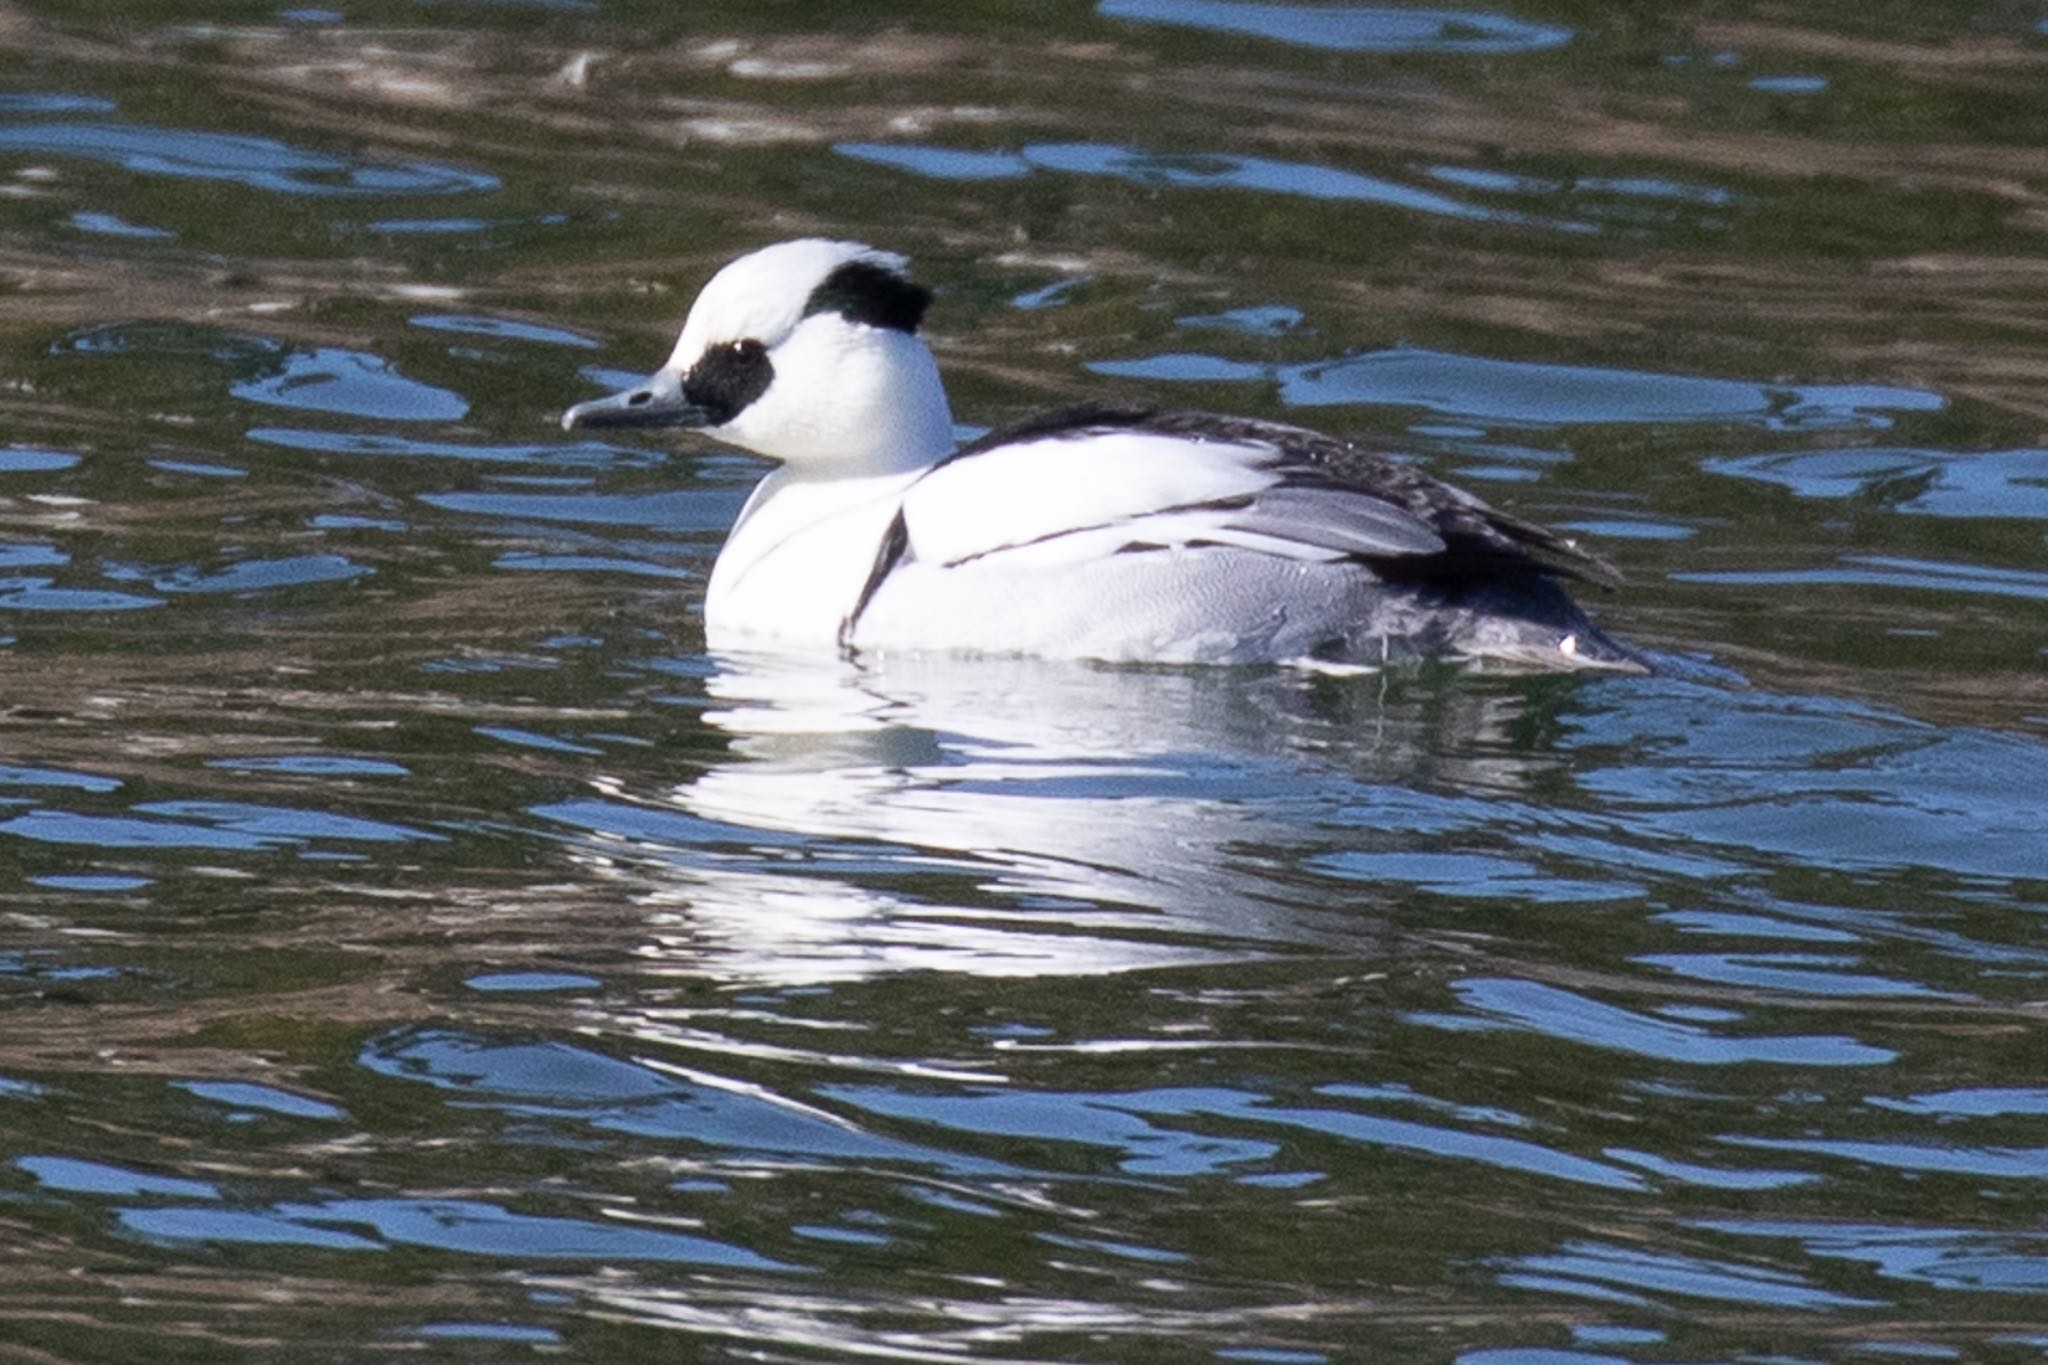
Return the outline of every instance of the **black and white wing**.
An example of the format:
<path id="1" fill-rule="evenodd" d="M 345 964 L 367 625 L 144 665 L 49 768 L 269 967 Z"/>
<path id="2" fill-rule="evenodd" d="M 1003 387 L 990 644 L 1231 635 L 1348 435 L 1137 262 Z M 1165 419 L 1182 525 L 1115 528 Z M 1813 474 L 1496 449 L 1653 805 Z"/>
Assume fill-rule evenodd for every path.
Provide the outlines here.
<path id="1" fill-rule="evenodd" d="M 900 549 L 926 564 L 957 565 L 998 555 L 1012 563 L 1075 563 L 1126 551 L 1220 545 L 1305 561 L 1362 560 L 1386 577 L 1452 584 L 1526 573 L 1577 578 L 1607 586 L 1620 581 L 1615 569 L 1565 536 L 1505 513 L 1409 465 L 1349 442 L 1297 427 L 1201 413 L 1096 406 L 1052 414 L 968 445 L 913 484 L 904 498 Z"/>

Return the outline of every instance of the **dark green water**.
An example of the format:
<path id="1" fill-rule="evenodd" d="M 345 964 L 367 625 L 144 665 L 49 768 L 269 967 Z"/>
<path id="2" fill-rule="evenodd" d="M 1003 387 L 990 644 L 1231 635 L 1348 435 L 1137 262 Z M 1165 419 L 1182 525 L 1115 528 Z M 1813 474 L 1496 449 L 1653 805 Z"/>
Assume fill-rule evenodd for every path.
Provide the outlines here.
<path id="1" fill-rule="evenodd" d="M 1588 6 L 1459 11 L 1160 0 L 935 6 L 446 3 L 0 5 L 0 1354 L 1 1361 L 1463 1361 L 1471 1364 L 2040 1358 L 2048 1340 L 2048 12 L 2033 4 Z M 706 657 L 696 608 L 716 545 L 761 465 L 734 452 L 564 438 L 555 415 L 660 360 L 696 286 L 724 259 L 770 240 L 820 231 L 907 251 L 940 294 L 930 325 L 961 421 L 984 427 L 1087 394 L 1161 398 L 1374 436 L 1522 514 L 1583 531 L 1631 580 L 1591 609 L 1665 663 L 1650 679 L 1359 678 L 932 661 L 875 668 Z"/>

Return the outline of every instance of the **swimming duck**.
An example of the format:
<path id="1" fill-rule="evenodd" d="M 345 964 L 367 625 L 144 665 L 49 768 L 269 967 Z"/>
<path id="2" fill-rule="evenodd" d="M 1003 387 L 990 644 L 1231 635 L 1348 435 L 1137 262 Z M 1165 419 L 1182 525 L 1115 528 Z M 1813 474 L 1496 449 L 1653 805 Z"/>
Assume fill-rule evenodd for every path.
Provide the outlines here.
<path id="1" fill-rule="evenodd" d="M 959 446 L 936 361 L 918 332 L 932 294 L 910 279 L 904 257 L 858 243 L 808 238 L 767 246 L 724 265 L 697 295 L 669 361 L 643 383 L 565 411 L 563 428 L 685 427 L 780 462 L 754 489 L 715 562 L 703 608 L 713 649 L 813 647 L 856 652 L 935 651 L 1154 662 L 1319 662 L 1338 666 L 1432 657 L 1539 668 L 1637 668 L 1631 654 L 1600 635 L 1560 586 L 1561 577 L 1613 585 L 1616 571 L 1571 539 L 1513 516 L 1389 456 L 1308 429 L 1247 418 L 1133 405 L 1095 405 L 1054 412 Z"/>

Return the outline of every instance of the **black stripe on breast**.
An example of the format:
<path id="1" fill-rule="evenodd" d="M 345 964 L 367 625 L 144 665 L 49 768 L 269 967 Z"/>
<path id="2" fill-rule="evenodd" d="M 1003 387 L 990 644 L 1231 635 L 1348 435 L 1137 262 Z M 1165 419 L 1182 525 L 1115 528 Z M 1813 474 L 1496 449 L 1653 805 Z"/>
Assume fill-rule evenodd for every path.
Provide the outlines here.
<path id="1" fill-rule="evenodd" d="M 839 633 L 839 642 L 842 648 L 851 648 L 852 636 L 863 613 L 889 574 L 904 560 L 909 548 L 907 525 L 903 512 L 899 509 L 886 531 L 868 576 L 854 605 L 842 623 Z"/>

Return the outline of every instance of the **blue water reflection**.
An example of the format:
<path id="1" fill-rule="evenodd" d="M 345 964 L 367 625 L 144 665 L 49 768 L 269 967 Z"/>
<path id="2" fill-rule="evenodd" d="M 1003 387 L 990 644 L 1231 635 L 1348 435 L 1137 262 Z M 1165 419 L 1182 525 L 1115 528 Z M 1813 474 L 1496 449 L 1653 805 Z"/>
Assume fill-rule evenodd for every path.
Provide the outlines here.
<path id="1" fill-rule="evenodd" d="M 1876 1107 L 1955 1118 L 2011 1115 L 2048 1116 L 2048 1089 L 1984 1087 L 1916 1094 L 1903 1099 L 1875 1096 L 1869 1097 L 1865 1102 Z"/>
<path id="2" fill-rule="evenodd" d="M 977 152 L 915 145 L 847 142 L 834 148 L 842 156 L 942 180 L 1012 179 L 1038 171 L 1116 178 L 1147 186 L 1186 189 L 1228 189 L 1282 194 L 1323 201 L 1370 203 L 1443 217 L 1504 222 L 1529 221 L 1517 213 L 1471 205 L 1441 194 L 1358 172 L 1310 163 L 1222 153 L 1160 153 L 1127 146 L 1092 143 L 1037 143 L 1015 152 Z"/>
<path id="3" fill-rule="evenodd" d="M 1651 1306 L 1663 1298 L 1700 1299 L 1809 1312 L 1875 1306 L 1879 1301 L 1840 1294 L 1813 1286 L 1795 1274 L 1735 1262 L 1659 1253 L 1614 1243 L 1585 1241 L 1565 1244 L 1556 1251 L 1514 1258 L 1502 1265 L 1502 1283 L 1521 1288 Z"/>
<path id="4" fill-rule="evenodd" d="M 1614 746 L 1627 760 L 1588 768 L 1578 780 L 1652 843 L 1686 847 L 1711 846 L 1739 856 L 1853 870 L 1919 865 L 1967 876 L 2034 879 L 2048 873 L 2048 791 L 2039 782 L 2048 747 L 2028 736 L 1935 727 L 1859 704 L 1831 698 L 1693 692 L 1692 684 L 1662 679 L 1631 697 L 1625 706 L 1585 711 L 1575 719 L 1573 745 Z M 1715 698 L 1711 706 L 1656 717 L 1657 696 L 1676 701 L 1688 695 Z"/>
<path id="5" fill-rule="evenodd" d="M 152 884 L 151 878 L 117 874 L 50 874 L 28 878 L 29 884 L 62 890 L 90 893 L 118 893 L 139 890 Z"/>
<path id="6" fill-rule="evenodd" d="M 567 1045 L 504 1043 L 438 1030 L 415 1030 L 376 1039 L 360 1054 L 359 1063 L 380 1075 L 427 1084 L 462 1096 L 460 1103 L 491 1106 L 525 1118 L 551 1118 L 595 1131 L 682 1142 L 724 1150 L 734 1157 L 898 1162 L 968 1175 L 1017 1174 L 1009 1165 L 872 1134 L 834 1113 L 738 1085 L 719 1085 L 708 1072 L 675 1075 Z"/>
<path id="7" fill-rule="evenodd" d="M 551 1329 L 507 1323 L 429 1323 L 414 1329 L 407 1335 L 430 1340 L 443 1339 L 503 1342 L 538 1345 L 553 1345 L 561 1343 L 561 1334 Z"/>
<path id="8" fill-rule="evenodd" d="M 724 531 L 737 514 L 745 494 L 727 489 L 689 489 L 627 494 L 606 494 L 593 491 L 549 493 L 487 492 L 422 494 L 422 501 L 443 510 L 476 514 L 497 518 L 605 526 L 659 528 L 670 532 Z"/>
<path id="9" fill-rule="evenodd" d="M 248 471 L 237 467 L 205 462 L 157 458 L 149 460 L 150 467 L 169 473 L 219 479 L 238 479 L 248 477 Z"/>
<path id="10" fill-rule="evenodd" d="M 369 230 L 397 235 L 449 236 L 479 234 L 487 231 L 497 224 L 490 219 L 466 217 L 422 219 L 380 219 L 365 225 Z"/>
<path id="11" fill-rule="evenodd" d="M 121 1225 L 135 1234 L 154 1239 L 222 1244 L 295 1245 L 328 1250 L 368 1251 L 407 1246 L 452 1253 L 539 1260 L 645 1261 L 717 1266 L 758 1271 L 792 1271 L 799 1268 L 734 1245 L 699 1236 L 616 1223 L 518 1214 L 485 1201 L 444 1199 L 337 1199 L 314 1203 L 282 1203 L 269 1211 L 179 1207 L 127 1208 L 116 1214 Z"/>
<path id="12" fill-rule="evenodd" d="M 202 1099 L 242 1112 L 255 1111 L 288 1117 L 324 1121 L 338 1121 L 348 1118 L 345 1111 L 331 1104 L 269 1086 L 250 1082 L 210 1081 L 174 1082 L 175 1087 Z"/>
<path id="13" fill-rule="evenodd" d="M 72 215 L 71 222 L 78 229 L 98 235 L 136 240 L 173 240 L 177 234 L 169 230 L 141 224 L 131 223 L 115 215 L 101 212 L 81 211 Z"/>
<path id="14" fill-rule="evenodd" d="M 141 1237 L 165 1241 L 257 1246 L 291 1246 L 334 1251 L 373 1251 L 382 1249 L 380 1242 L 348 1232 L 297 1221 L 281 1214 L 227 1209 L 166 1208 L 123 1209 L 116 1215 L 121 1226 Z"/>
<path id="15" fill-rule="evenodd" d="M 1582 176 L 1569 179 L 1556 179 L 1441 163 L 1428 169 L 1431 178 L 1465 188 L 1492 192 L 1549 197 L 1564 195 L 1610 195 L 1646 201 L 1663 201 L 1725 208 L 1739 202 L 1739 196 L 1727 188 L 1651 176 Z"/>
<path id="16" fill-rule="evenodd" d="M 143 355 L 209 360 L 238 367 L 258 367 L 273 360 L 286 349 L 282 343 L 266 338 L 225 332 L 199 324 L 170 322 L 124 322 L 92 327 L 70 333 L 51 343 L 50 350 L 53 355 L 77 355 L 98 358 Z"/>
<path id="17" fill-rule="evenodd" d="M 1894 557 L 1844 554 L 1836 564 L 1810 568 L 1685 572 L 1672 575 L 1675 581 L 1733 586 L 1808 588 L 1822 586 L 1850 586 L 2048 601 L 2048 572 Z"/>
<path id="18" fill-rule="evenodd" d="M 498 443 L 433 440 L 393 432 L 281 427 L 254 427 L 245 434 L 250 441 L 280 448 L 340 455 L 413 459 L 446 459 L 485 464 L 525 464 L 583 469 L 631 468 L 658 465 L 664 458 L 660 452 L 587 441 L 552 443 Z"/>
<path id="19" fill-rule="evenodd" d="M 1738 1218 L 1694 1219 L 1694 1227 L 1744 1237 L 1798 1241 L 1811 1256 L 1867 1263 L 1881 1277 L 1914 1281 L 1945 1290 L 1966 1290 L 2036 1294 L 2048 1287 L 2048 1234 L 2032 1231 L 2008 1231 L 1992 1228 L 1921 1226 L 1850 1221 L 1827 1222 Z"/>
<path id="20" fill-rule="evenodd" d="M 1739 213 L 1758 207 L 1751 197 L 1719 185 L 1648 175 L 1587 175 L 1548 177 L 1442 162 L 1426 168 L 1427 178 L 1470 192 L 1520 201 L 1529 212 L 1557 215 L 1556 227 L 1589 232 L 1603 224 L 1624 234 L 1664 226 L 1682 226 L 1697 230 L 1723 229 Z"/>
<path id="21" fill-rule="evenodd" d="M 0 788 L 15 787 L 50 787 L 102 793 L 117 790 L 122 784 L 119 779 L 97 774 L 64 770 L 34 768 L 0 765 Z"/>
<path id="22" fill-rule="evenodd" d="M 52 353 L 96 358 L 142 357 L 196 360 L 220 367 L 228 374 L 227 388 L 235 397 L 263 404 L 341 416 L 393 421 L 450 422 L 467 415 L 469 402 L 458 393 L 406 377 L 384 356 L 337 347 L 297 348 L 268 337 L 224 332 L 210 327 L 171 323 L 117 323 L 76 332 L 51 344 Z"/>
<path id="23" fill-rule="evenodd" d="M 164 599 L 117 591 L 59 587 L 48 578 L 0 578 L 0 607 L 36 612 L 126 612 L 165 605 Z"/>
<path id="24" fill-rule="evenodd" d="M 1823 1179 L 1818 1173 L 1800 1170 L 1714 1166 L 1626 1148 L 1607 1148 L 1602 1155 L 1617 1163 L 1638 1168 L 1666 1183 L 1712 1190 L 1737 1191 L 1780 1190 L 1816 1184 Z"/>
<path id="25" fill-rule="evenodd" d="M 1119 1168 L 1132 1175 L 1179 1177 L 1218 1173 L 1240 1164 L 1271 1159 L 1279 1146 L 1269 1139 L 1220 1137 L 1153 1122 L 1155 1116 L 1228 1110 L 1251 1097 L 1203 1093 L 1189 1095 L 1019 1094 L 1004 1092 L 958 1095 L 911 1094 L 877 1087 L 841 1086 L 827 1088 L 826 1095 L 874 1114 L 915 1119 L 966 1134 L 1042 1139 L 1104 1148 L 1120 1153 Z"/>
<path id="26" fill-rule="evenodd" d="M 428 314 L 410 318 L 412 325 L 431 330 L 596 350 L 600 343 L 594 339 L 566 329 L 530 322 L 479 316 Z"/>
<path id="27" fill-rule="evenodd" d="M 1815 95 L 1826 92 L 1832 83 L 1824 76 L 1800 74 L 1782 75 L 1764 75 L 1751 78 L 1749 84 L 1751 88 L 1763 93 L 1794 96 Z"/>
<path id="28" fill-rule="evenodd" d="M 235 380 L 229 388 L 236 397 L 260 403 L 318 412 L 391 421 L 453 422 L 468 414 L 469 402 L 457 393 L 403 377 L 387 358 L 344 349 L 323 347 L 307 351 L 284 351 L 262 375 Z"/>
<path id="29" fill-rule="evenodd" d="M 1993 1179 L 2036 1181 L 2048 1178 L 2048 1147 L 1983 1147 L 1954 1142 L 1884 1141 L 1817 1138 L 1783 1138 L 1731 1135 L 1721 1139 L 1733 1146 L 1838 1158 L 1902 1172 L 1955 1174 Z"/>
<path id="30" fill-rule="evenodd" d="M 1454 983 L 1453 991 L 1472 1013 L 1414 1016 L 1416 1021 L 1455 1030 L 1491 1027 L 1519 1028 L 1599 1049 L 1629 1053 L 1648 1060 L 1698 1066 L 1723 1066 L 1764 1063 L 1803 1067 L 1872 1066 L 1895 1060 L 1896 1052 L 1838 1035 L 1746 1035 L 1711 1031 L 1701 1026 L 1639 1013 L 1552 985 L 1505 978 L 1473 978 Z"/>
<path id="31" fill-rule="evenodd" d="M 247 594 L 301 586 L 350 581 L 375 572 L 338 554 L 310 554 L 273 559 L 249 559 L 211 570 L 192 565 L 157 567 L 109 563 L 103 570 L 113 581 L 144 581 L 157 591 L 172 594 Z"/>
<path id="32" fill-rule="evenodd" d="M 1177 325 L 1185 327 L 1213 327 L 1255 336 L 1278 336 L 1301 330 L 1305 323 L 1305 316 L 1299 309 L 1284 305 L 1267 305 L 1231 309 L 1213 314 L 1183 316 L 1175 320 Z"/>
<path id="33" fill-rule="evenodd" d="M 1261 382 L 1276 385 L 1282 401 L 1294 406 L 1361 405 L 1408 406 L 1471 421 L 1517 427 L 1604 423 L 1746 423 L 1773 429 L 1890 426 L 1894 414 L 1936 412 L 1946 405 L 1941 395 L 1924 390 L 1862 385 L 1780 385 L 1619 369 L 1508 361 L 1403 347 L 1337 360 L 1273 366 L 1202 355 L 1168 354 L 1141 359 L 1093 361 L 1087 367 L 1095 373 L 1167 383 Z"/>
<path id="34" fill-rule="evenodd" d="M 1106 17 L 1136 22 L 1179 25 L 1333 51 L 1385 53 L 1435 53 L 1488 56 L 1544 51 L 1564 45 L 1574 36 L 1571 28 L 1522 21 L 1494 11 L 1454 9 L 1406 8 L 1372 5 L 1285 5 L 1234 0 L 1101 0 L 1097 10 Z"/>
<path id="35" fill-rule="evenodd" d="M 142 820 L 117 816 L 92 816 L 53 810 L 34 810 L 0 823 L 0 833 L 41 843 L 86 846 L 112 850 L 182 848 L 253 851 L 269 846 L 265 840 L 243 833 L 166 820 Z"/>
<path id="36" fill-rule="evenodd" d="M 131 172 L 205 182 L 226 182 L 273 193 L 326 196 L 440 195 L 494 190 L 500 184 L 495 176 L 422 160 L 379 162 L 306 151 L 266 137 L 117 123 L 59 122 L 0 125 L 0 151 L 77 158 L 110 164 Z"/>
<path id="37" fill-rule="evenodd" d="M 158 849 L 181 848 L 252 851 L 329 840 L 378 844 L 441 840 L 446 836 L 397 824 L 321 811 L 270 806 L 255 803 L 201 800 L 171 800 L 137 804 L 132 815 L 97 815 L 50 808 L 33 809 L 0 823 L 0 832 L 38 843 L 93 846 L 108 849 Z"/>
<path id="38" fill-rule="evenodd" d="M 1019 154 L 1033 168 L 1074 174 L 1112 176 L 1144 185 L 1180 188 L 1222 188 L 1280 193 L 1311 199 L 1375 203 L 1433 215 L 1458 218 L 1493 218 L 1502 216 L 1441 195 L 1371 176 L 1320 165 L 1241 155 L 1155 153 L 1132 148 L 1090 143 L 1032 144 Z"/>
<path id="39" fill-rule="evenodd" d="M 115 102 L 99 97 L 58 91 L 0 91 L 0 115 L 88 113 L 109 113 L 116 108 Z"/>
<path id="40" fill-rule="evenodd" d="M 265 841 L 297 841 L 327 839 L 357 842 L 385 843 L 444 840 L 442 835 L 398 824 L 322 811 L 297 810 L 245 802 L 177 800 L 141 804 L 134 808 L 141 813 L 210 822 L 218 828 L 240 832 Z"/>
<path id="41" fill-rule="evenodd" d="M 119 1197 L 151 1196 L 192 1199 L 219 1199 L 219 1188 L 211 1183 L 134 1171 L 99 1162 L 75 1158 L 45 1155 L 17 1157 L 12 1164 L 34 1177 L 45 1188 L 57 1191 Z"/>
<path id="42" fill-rule="evenodd" d="M 15 446 L 0 448 L 0 473 L 24 473 L 47 472 L 71 468 L 79 462 L 79 456 L 70 453 Z M 10 566 L 23 561 L 11 558 L 0 559 L 0 567 Z M 11 556 L 21 553 L 18 547 L 6 546 L 3 551 Z"/>
<path id="43" fill-rule="evenodd" d="M 294 755 L 250 756 L 210 760 L 208 766 L 243 772 L 274 772 L 313 776 L 346 776 L 404 777 L 410 773 L 404 765 L 383 760 L 328 754 L 298 754 Z"/>
<path id="44" fill-rule="evenodd" d="M 118 968 L 65 965 L 57 953 L 45 951 L 34 951 L 25 953 L 0 953 L 0 978 L 10 978 L 14 981 L 72 983 L 107 982 L 124 975 Z M 11 1086 L 0 1092 L 11 1097 L 32 1093 L 40 1095 L 41 1091 L 22 1091 L 19 1086 Z"/>
<path id="45" fill-rule="evenodd" d="M 937 180 L 999 180 L 1020 178 L 1032 174 L 1033 166 L 1024 155 L 1003 151 L 981 151 L 903 144 L 841 143 L 835 149 L 840 154 L 856 160 L 893 167 Z"/>
<path id="46" fill-rule="evenodd" d="M 2048 521 L 2048 449 L 2032 448 L 1979 452 L 1948 452 L 1924 449 L 1859 447 L 1855 448 L 1708 458 L 1700 467 L 1711 472 L 1777 484 L 1806 499 L 1871 499 L 1894 511 L 1915 515 L 1963 518 L 2019 518 Z"/>
<path id="47" fill-rule="evenodd" d="M 1635 960 L 1647 966 L 1660 968 L 1697 980 L 1808 995 L 1854 997 L 1944 995 L 1923 983 L 1852 970 L 1858 960 L 1850 956 L 1779 953 L 1668 953 L 1641 955 Z"/>
<path id="48" fill-rule="evenodd" d="M 1671 225 L 1706 231 L 1725 228 L 1735 216 L 1756 207 L 1750 197 L 1720 185 L 1649 175 L 1590 175 L 1550 178 L 1453 163 L 1436 163 L 1419 168 L 1419 177 L 1464 193 L 1466 197 L 1391 178 L 1325 164 L 1222 151 L 1162 152 L 1128 144 L 1031 142 L 1014 149 L 978 149 L 909 142 L 846 142 L 835 145 L 838 155 L 938 181 L 1011 181 L 1042 173 L 1114 178 L 1153 188 L 1205 191 L 1230 190 L 1291 196 L 1311 201 L 1372 204 L 1431 216 L 1586 235 L 1612 229 L 1626 236 Z"/>
<path id="49" fill-rule="evenodd" d="M 475 991 L 499 993 L 526 993 L 583 992 L 600 988 L 604 984 L 596 978 L 574 973 L 544 972 L 511 972 L 507 973 L 487 973 L 465 979 L 464 985 Z"/>

